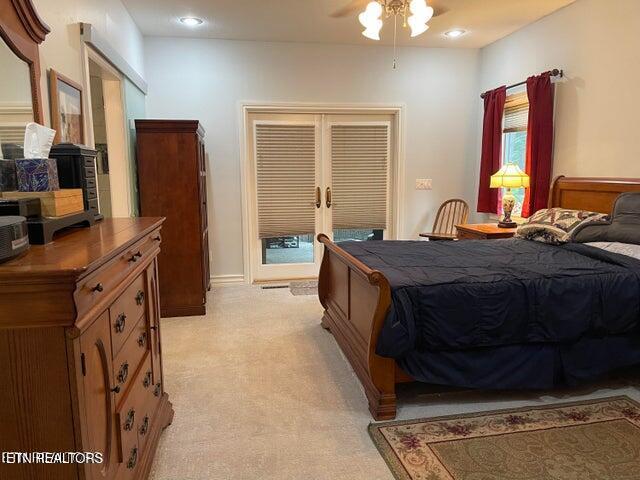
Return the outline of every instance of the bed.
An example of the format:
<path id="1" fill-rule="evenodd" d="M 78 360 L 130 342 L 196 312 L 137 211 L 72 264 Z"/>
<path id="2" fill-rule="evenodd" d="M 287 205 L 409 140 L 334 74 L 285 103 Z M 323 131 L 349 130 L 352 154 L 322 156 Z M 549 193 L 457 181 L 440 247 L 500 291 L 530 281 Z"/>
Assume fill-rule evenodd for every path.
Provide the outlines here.
<path id="1" fill-rule="evenodd" d="M 407 242 L 402 246 L 407 256 L 393 254 L 393 242 L 376 242 L 369 245 L 337 245 L 321 233 L 317 239 L 325 245 L 319 280 L 319 298 L 325 310 L 321 325 L 331 332 L 363 386 L 371 413 L 376 420 L 393 419 L 396 414 L 396 384 L 418 380 L 441 385 L 470 388 L 546 388 L 558 381 L 557 365 L 565 361 L 569 373 L 577 382 L 608 369 L 640 361 L 640 338 L 637 315 L 625 315 L 625 303 L 640 301 L 635 291 L 619 286 L 633 280 L 638 264 L 624 265 L 620 257 L 594 254 L 595 249 L 578 245 L 565 248 L 544 245 L 527 247 L 523 243 L 510 253 L 514 243 L 508 240 L 470 241 L 429 246 L 426 257 L 424 243 Z M 403 308 L 398 286 L 419 284 L 427 310 L 429 295 L 452 279 L 442 277 L 452 273 L 439 264 L 439 257 L 447 255 L 453 247 L 460 255 L 460 276 L 501 275 L 499 262 L 520 261 L 521 283 L 541 280 L 527 277 L 540 264 L 549 269 L 549 278 L 561 283 L 541 283 L 548 291 L 542 304 L 559 303 L 562 292 L 578 281 L 600 282 L 592 287 L 605 291 L 608 284 L 621 283 L 607 298 L 607 305 L 618 306 L 603 313 L 599 322 L 575 315 L 576 321 L 560 329 L 552 315 L 538 314 L 537 321 L 523 326 L 516 321 L 503 322 L 497 327 L 484 324 L 466 336 L 464 319 L 449 321 L 446 310 L 416 331 L 401 328 L 394 333 L 390 325 L 401 325 L 392 317 Z M 554 183 L 549 206 L 609 213 L 619 193 L 640 191 L 640 179 L 590 178 L 558 177 Z M 518 299 L 518 292 L 497 290 L 494 299 L 499 318 L 524 319 L 520 314 L 528 305 L 515 301 L 508 311 L 499 299 L 506 294 Z M 433 262 L 432 272 L 427 264 L 403 277 L 403 269 L 393 269 L 394 263 L 408 262 L 413 248 L 422 248 L 421 262 Z M 451 378 L 458 365 L 468 365 L 476 374 L 471 378 Z M 589 308 L 588 303 L 578 301 L 575 291 L 571 306 Z M 471 305 L 466 311 L 475 324 L 479 315 Z M 419 353 L 412 355 L 410 345 L 421 345 Z M 606 363 L 611 357 L 620 358 L 620 365 Z M 558 345 L 563 345 L 565 358 L 559 358 Z M 446 292 L 455 304 L 455 290 Z M 628 290 L 629 299 L 615 297 Z M 486 263 L 473 260 L 487 255 Z M 496 318 L 491 310 L 484 318 Z"/>

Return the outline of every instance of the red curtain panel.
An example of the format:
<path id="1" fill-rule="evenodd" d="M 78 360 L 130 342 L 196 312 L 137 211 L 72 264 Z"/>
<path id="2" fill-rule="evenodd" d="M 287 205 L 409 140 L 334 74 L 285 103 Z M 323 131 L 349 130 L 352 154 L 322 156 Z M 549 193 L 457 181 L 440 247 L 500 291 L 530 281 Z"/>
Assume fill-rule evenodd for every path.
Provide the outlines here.
<path id="1" fill-rule="evenodd" d="M 554 86 L 551 81 L 551 76 L 548 72 L 541 75 L 528 78 L 527 83 L 527 89 L 529 104 L 529 110 L 526 153 L 526 172 L 530 177 L 531 187 L 526 190 L 522 214 L 523 217 L 528 217 L 537 211 L 547 207 L 551 182 L 554 127 L 553 123 L 554 113 Z"/>
<path id="2" fill-rule="evenodd" d="M 503 86 L 495 90 L 486 93 L 484 100 L 484 113 L 482 147 L 477 211 L 484 213 L 498 213 L 499 189 L 490 189 L 490 177 L 501 168 L 502 142 L 502 126 L 506 96 L 506 87 Z"/>

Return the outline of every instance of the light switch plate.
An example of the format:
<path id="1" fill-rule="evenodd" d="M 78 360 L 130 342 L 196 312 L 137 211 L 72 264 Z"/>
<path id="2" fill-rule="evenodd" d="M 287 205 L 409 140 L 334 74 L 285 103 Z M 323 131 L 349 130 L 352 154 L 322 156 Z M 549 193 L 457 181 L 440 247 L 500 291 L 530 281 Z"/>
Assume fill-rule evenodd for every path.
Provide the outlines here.
<path id="1" fill-rule="evenodd" d="M 416 190 L 431 190 L 432 188 L 432 179 L 416 179 Z"/>

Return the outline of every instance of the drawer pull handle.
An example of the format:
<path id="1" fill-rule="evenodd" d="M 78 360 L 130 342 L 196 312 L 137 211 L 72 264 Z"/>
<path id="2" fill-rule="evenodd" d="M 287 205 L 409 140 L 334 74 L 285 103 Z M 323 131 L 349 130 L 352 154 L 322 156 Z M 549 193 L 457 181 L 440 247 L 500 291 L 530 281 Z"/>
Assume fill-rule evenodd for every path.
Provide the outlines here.
<path id="1" fill-rule="evenodd" d="M 113 392 L 117 394 L 120 393 L 121 390 L 119 385 L 111 389 L 111 392 Z"/>
<path id="2" fill-rule="evenodd" d="M 154 396 L 159 397 L 161 393 L 161 383 L 157 383 L 154 390 Z"/>
<path id="3" fill-rule="evenodd" d="M 149 424 L 149 419 L 148 415 L 144 417 L 142 424 L 139 430 L 140 435 L 143 436 L 148 432 Z"/>
<path id="4" fill-rule="evenodd" d="M 114 326 L 116 333 L 121 333 L 125 330 L 126 322 L 126 315 L 123 313 L 118 316 Z"/>
<path id="5" fill-rule="evenodd" d="M 129 369 L 129 365 L 126 361 L 121 367 L 118 374 L 117 379 L 120 384 L 121 384 L 125 383 L 128 377 Z"/>
<path id="6" fill-rule="evenodd" d="M 137 447 L 135 447 L 131 450 L 131 454 L 127 464 L 127 469 L 132 469 L 136 467 L 137 461 L 138 451 Z"/>
<path id="7" fill-rule="evenodd" d="M 142 253 L 139 251 L 135 253 L 130 257 L 129 262 L 137 262 L 138 259 L 142 257 Z"/>
<path id="8" fill-rule="evenodd" d="M 95 285 L 96 286 L 92 288 L 92 291 L 97 292 L 102 292 L 104 291 L 104 287 L 102 283 L 99 283 Z"/>
<path id="9" fill-rule="evenodd" d="M 137 305 L 140 306 L 143 304 L 145 298 L 145 294 L 144 291 L 138 291 L 137 296 L 136 294 L 135 300 Z"/>
<path id="10" fill-rule="evenodd" d="M 135 420 L 135 411 L 134 409 L 130 409 L 127 414 L 127 415 L 123 429 L 126 431 L 131 431 L 133 428 Z"/>
<path id="11" fill-rule="evenodd" d="M 146 344 L 147 334 L 146 332 L 142 332 L 138 338 L 137 342 L 140 347 L 144 347 Z"/>
<path id="12" fill-rule="evenodd" d="M 152 372 L 150 371 L 148 371 L 145 376 L 143 380 L 143 384 L 144 388 L 148 388 L 151 385 L 152 381 Z"/>

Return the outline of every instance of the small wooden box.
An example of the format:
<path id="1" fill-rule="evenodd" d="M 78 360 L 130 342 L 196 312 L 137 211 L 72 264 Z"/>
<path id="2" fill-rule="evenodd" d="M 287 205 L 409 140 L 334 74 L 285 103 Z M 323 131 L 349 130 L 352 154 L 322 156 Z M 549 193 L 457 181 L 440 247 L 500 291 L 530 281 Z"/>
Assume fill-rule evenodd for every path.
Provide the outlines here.
<path id="1" fill-rule="evenodd" d="M 84 202 L 82 189 L 61 189 L 61 190 L 46 192 L 2 192 L 2 198 L 9 199 L 36 198 L 40 199 L 42 214 L 43 217 L 58 217 L 80 212 L 84 211 Z"/>

